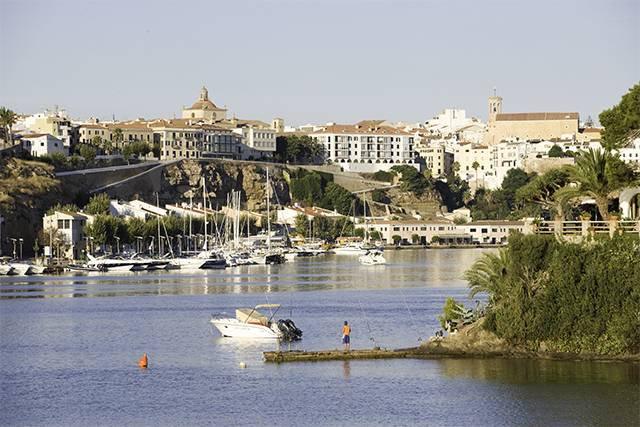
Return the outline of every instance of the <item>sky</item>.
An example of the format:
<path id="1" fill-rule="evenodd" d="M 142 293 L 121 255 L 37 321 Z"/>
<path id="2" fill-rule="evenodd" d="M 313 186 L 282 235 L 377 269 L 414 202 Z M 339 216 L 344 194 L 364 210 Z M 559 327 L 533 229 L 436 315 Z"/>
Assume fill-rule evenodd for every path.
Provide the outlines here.
<path id="1" fill-rule="evenodd" d="M 58 104 L 75 118 L 130 119 L 180 116 L 180 109 L 196 101 L 201 85 L 206 85 L 213 103 L 227 107 L 231 116 L 269 121 L 274 117 L 283 117 L 288 125 L 329 122 L 352 123 L 366 118 L 414 122 L 427 120 L 445 108 L 462 108 L 485 121 L 487 117 L 487 98 L 495 88 L 503 100 L 503 112 L 578 111 L 584 120 L 617 103 L 622 95 L 640 79 L 640 0 L 313 0 L 145 1 L 125 0 L 0 0 L 0 104 L 20 113 L 35 113 Z"/>

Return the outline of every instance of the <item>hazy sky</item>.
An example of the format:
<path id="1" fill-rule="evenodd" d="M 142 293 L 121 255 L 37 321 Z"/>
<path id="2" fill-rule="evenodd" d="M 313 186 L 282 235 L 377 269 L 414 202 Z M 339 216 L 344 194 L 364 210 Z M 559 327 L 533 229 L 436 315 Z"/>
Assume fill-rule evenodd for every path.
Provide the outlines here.
<path id="1" fill-rule="evenodd" d="M 381 0 L 145 1 L 0 0 L 0 103 L 22 113 L 32 113 L 57 104 L 79 119 L 92 116 L 121 119 L 171 117 L 196 99 L 202 83 L 208 87 L 211 99 L 238 117 L 267 120 L 280 115 L 289 124 L 336 122 L 348 123 L 367 118 L 415 121 L 427 120 L 445 107 L 467 108 L 468 113 L 486 119 L 486 99 L 494 86 L 504 98 L 504 111 L 579 111 L 583 119 L 617 103 L 621 95 L 640 79 L 640 0 L 469 0 Z"/>

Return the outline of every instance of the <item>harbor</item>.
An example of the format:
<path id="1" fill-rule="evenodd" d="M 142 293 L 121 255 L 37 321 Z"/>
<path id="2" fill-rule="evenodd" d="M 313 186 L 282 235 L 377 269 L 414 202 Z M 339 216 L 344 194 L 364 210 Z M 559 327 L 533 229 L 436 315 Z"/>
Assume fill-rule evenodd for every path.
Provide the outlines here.
<path id="1" fill-rule="evenodd" d="M 237 266 L 222 270 L 118 272 L 69 272 L 54 276 L 5 276 L 0 279 L 0 317 L 3 327 L 1 379 L 4 391 L 9 383 L 14 392 L 3 395 L 2 425 L 18 419 L 24 424 L 43 425 L 51 418 L 51 407 L 76 402 L 57 414 L 57 425 L 77 426 L 105 422 L 109 424 L 165 424 L 178 418 L 191 425 L 206 425 L 212 412 L 218 425 L 234 425 L 238 412 L 246 409 L 246 396 L 259 388 L 277 399 L 252 399 L 252 411 L 244 412 L 242 424 L 263 424 L 265 414 L 277 425 L 313 425 L 319 409 L 336 407 L 347 389 L 362 398 L 349 399 L 355 425 L 371 425 L 372 415 L 382 424 L 394 424 L 393 410 L 407 411 L 406 424 L 450 424 L 462 418 L 475 420 L 474 424 L 504 420 L 526 423 L 531 411 L 518 405 L 515 397 L 527 394 L 546 409 L 538 418 L 541 424 L 553 424 L 559 416 L 571 424 L 613 422 L 632 425 L 639 368 L 634 364 L 514 359 L 404 358 L 329 360 L 318 363 L 265 363 L 263 352 L 289 352 L 289 343 L 223 338 L 209 323 L 210 315 L 266 303 L 283 305 L 276 317 L 291 318 L 305 332 L 301 341 L 291 343 L 291 350 L 341 349 L 340 328 L 345 319 L 352 325 L 352 355 L 369 354 L 374 345 L 386 350 L 417 347 L 440 328 L 437 318 L 447 295 L 465 301 L 469 293 L 461 274 L 483 253 L 483 249 L 385 251 L 387 266 L 361 266 L 356 257 L 327 254 L 277 265 Z M 485 404 L 460 405 L 460 398 L 483 396 Z M 339 424 L 340 412 L 331 410 L 322 424 Z M 146 352 L 148 356 L 148 369 L 138 368 L 138 360 Z M 436 411 L 415 411 L 410 409 L 434 403 Z M 605 406 L 619 408 L 612 417 L 601 410 Z"/>

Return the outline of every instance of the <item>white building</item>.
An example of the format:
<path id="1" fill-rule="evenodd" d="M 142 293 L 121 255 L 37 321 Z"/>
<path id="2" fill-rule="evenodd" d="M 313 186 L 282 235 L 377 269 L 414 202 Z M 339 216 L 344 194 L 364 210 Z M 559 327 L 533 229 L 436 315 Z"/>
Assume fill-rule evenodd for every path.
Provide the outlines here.
<path id="1" fill-rule="evenodd" d="M 29 152 L 33 157 L 49 156 L 55 154 L 61 154 L 67 157 L 68 153 L 68 149 L 64 145 L 63 141 L 50 134 L 31 134 L 22 136 L 22 143 L 23 149 Z"/>
<path id="2" fill-rule="evenodd" d="M 250 124 L 246 124 L 234 129 L 233 132 L 242 136 L 242 148 L 241 159 L 252 159 L 271 158 L 276 150 L 276 130 L 269 127 L 257 126 Z"/>
<path id="3" fill-rule="evenodd" d="M 277 222 L 289 225 L 290 226 L 295 226 L 296 217 L 301 214 L 306 216 L 309 221 L 319 217 L 324 217 L 334 219 L 343 217 L 343 215 L 333 211 L 318 207 L 302 207 L 297 204 L 293 206 L 284 207 L 278 210 L 277 211 Z"/>
<path id="4" fill-rule="evenodd" d="M 22 127 L 32 133 L 41 134 L 50 134 L 63 142 L 63 147 L 70 148 L 73 131 L 71 120 L 67 115 L 66 111 L 56 109 L 52 111 L 48 111 L 25 117 L 18 126 Z"/>
<path id="5" fill-rule="evenodd" d="M 638 137 L 625 147 L 618 150 L 620 157 L 623 162 L 633 164 L 640 165 L 640 137 Z"/>
<path id="6" fill-rule="evenodd" d="M 43 227 L 45 235 L 49 234 L 52 238 L 53 247 L 59 245 L 61 252 L 66 258 L 75 259 L 79 259 L 86 248 L 87 243 L 84 232 L 84 227 L 93 222 L 94 217 L 88 214 L 56 211 L 53 214 L 43 216 Z M 60 236 L 62 241 L 57 243 L 55 240 L 56 236 Z"/>
<path id="7" fill-rule="evenodd" d="M 414 149 L 414 135 L 406 131 L 390 127 L 379 125 L 380 121 L 362 121 L 354 125 L 341 125 L 333 124 L 325 126 L 322 130 L 311 132 L 310 136 L 323 146 L 324 150 L 325 160 L 340 165 L 345 171 L 364 172 L 373 172 L 381 170 L 388 170 L 395 165 L 406 164 L 419 168 L 416 153 Z"/>
<path id="8" fill-rule="evenodd" d="M 472 132 L 477 129 L 481 132 L 484 132 L 485 127 L 478 119 L 467 117 L 465 109 L 444 109 L 443 111 L 425 123 L 424 128 L 427 133 L 431 135 L 437 135 L 445 138 L 448 136 L 452 136 L 462 129 L 467 127 L 467 132 Z"/>
<path id="9" fill-rule="evenodd" d="M 110 215 L 118 217 L 129 218 L 137 218 L 142 220 L 146 220 L 149 215 L 151 215 L 149 211 L 144 209 L 139 205 L 133 205 L 129 203 L 125 202 L 121 202 L 117 200 L 110 200 L 109 211 Z"/>

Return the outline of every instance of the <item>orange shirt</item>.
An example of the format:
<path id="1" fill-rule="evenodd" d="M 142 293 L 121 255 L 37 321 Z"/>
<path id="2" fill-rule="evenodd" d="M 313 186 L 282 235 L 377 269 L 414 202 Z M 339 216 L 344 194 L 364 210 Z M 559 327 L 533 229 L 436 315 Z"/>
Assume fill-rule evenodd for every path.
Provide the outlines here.
<path id="1" fill-rule="evenodd" d="M 350 326 L 346 325 L 343 325 L 342 331 L 343 335 L 350 335 Z"/>

